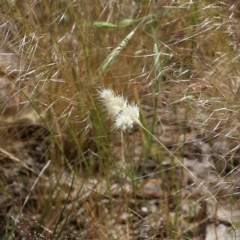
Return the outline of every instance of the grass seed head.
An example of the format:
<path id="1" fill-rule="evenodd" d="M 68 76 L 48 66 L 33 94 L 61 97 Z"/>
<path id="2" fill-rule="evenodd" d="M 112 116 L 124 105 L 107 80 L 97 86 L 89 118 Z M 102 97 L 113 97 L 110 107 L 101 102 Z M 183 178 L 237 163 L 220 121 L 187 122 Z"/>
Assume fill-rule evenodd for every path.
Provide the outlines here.
<path id="1" fill-rule="evenodd" d="M 114 129 L 116 130 L 118 129 L 123 131 L 132 129 L 134 123 L 140 123 L 139 120 L 139 109 L 137 105 L 129 105 L 129 103 L 122 96 L 118 96 L 114 93 L 112 89 L 102 89 L 99 93 L 100 98 L 103 103 L 103 104 L 107 111 L 109 116 L 114 120 Z"/>
<path id="2" fill-rule="evenodd" d="M 123 131 L 130 130 L 133 128 L 133 124 L 135 123 L 139 124 L 139 109 L 137 105 L 128 105 L 124 108 L 123 108 L 121 112 L 116 116 L 114 125 L 114 129 L 118 129 Z"/>
<path id="3" fill-rule="evenodd" d="M 100 98 L 103 103 L 104 107 L 105 107 L 109 117 L 114 118 L 116 117 L 123 108 L 127 106 L 127 101 L 121 96 L 116 96 L 112 89 L 102 89 L 99 93 Z"/>
<path id="4" fill-rule="evenodd" d="M 106 102 L 110 101 L 114 101 L 114 100 L 116 96 L 112 89 L 103 89 L 99 90 L 99 95 L 102 100 L 102 101 L 106 101 Z"/>

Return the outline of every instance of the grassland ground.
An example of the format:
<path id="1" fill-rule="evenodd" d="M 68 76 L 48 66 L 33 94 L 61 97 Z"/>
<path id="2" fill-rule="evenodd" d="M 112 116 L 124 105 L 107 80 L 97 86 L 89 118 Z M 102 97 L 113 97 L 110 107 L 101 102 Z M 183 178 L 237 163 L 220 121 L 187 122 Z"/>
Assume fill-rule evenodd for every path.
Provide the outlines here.
<path id="1" fill-rule="evenodd" d="M 189 1 L 185 0 L 143 1 L 132 0 L 114 1 L 97 0 L 61 1 L 9 1 L 0 2 L 0 203 L 0 239 L 118 239 L 122 240 L 165 239 L 219 240 L 240 238 L 239 183 L 239 142 L 240 132 L 239 92 L 240 6 L 236 1 Z M 143 127 L 135 124 L 132 130 L 124 132 L 113 130 L 114 122 L 107 114 L 98 96 L 101 88 L 109 88 L 140 108 L 140 120 Z"/>

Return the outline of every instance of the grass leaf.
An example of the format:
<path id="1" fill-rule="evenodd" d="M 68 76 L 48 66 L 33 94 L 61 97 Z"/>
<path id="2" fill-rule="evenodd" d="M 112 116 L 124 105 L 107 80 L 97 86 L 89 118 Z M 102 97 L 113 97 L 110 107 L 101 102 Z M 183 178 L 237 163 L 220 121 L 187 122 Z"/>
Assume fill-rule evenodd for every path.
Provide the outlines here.
<path id="1" fill-rule="evenodd" d="M 118 26 L 118 25 L 107 22 L 96 21 L 98 22 L 94 22 L 92 26 L 98 28 L 117 28 Z"/>
<path id="2" fill-rule="evenodd" d="M 130 40 L 131 39 L 138 28 L 138 26 L 128 34 L 120 43 L 108 56 L 104 61 L 102 65 L 101 65 L 97 71 L 98 75 L 100 73 L 102 74 L 107 71 L 107 70 L 118 55 L 121 51 L 123 49 L 124 49 Z"/>

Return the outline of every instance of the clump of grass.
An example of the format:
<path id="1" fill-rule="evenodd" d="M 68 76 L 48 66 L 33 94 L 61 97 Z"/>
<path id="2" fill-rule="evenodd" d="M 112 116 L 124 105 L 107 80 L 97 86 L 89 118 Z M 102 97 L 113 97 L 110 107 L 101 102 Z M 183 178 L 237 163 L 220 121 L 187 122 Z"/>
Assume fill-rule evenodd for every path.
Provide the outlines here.
<path id="1" fill-rule="evenodd" d="M 218 213 L 208 209 L 218 208 L 232 228 L 238 228 L 238 223 L 228 214 L 222 201 L 227 200 L 231 214 L 238 205 L 237 177 L 239 148 L 238 73 L 239 58 L 237 50 L 239 46 L 237 5 L 231 5 L 229 1 L 216 3 L 184 1 L 145 2 L 141 1 L 113 1 L 107 2 L 99 0 L 93 5 L 86 1 L 62 1 L 25 3 L 10 1 L 0 3 L 2 14 L 7 17 L 0 24 L 0 30 L 11 23 L 13 31 L 3 31 L 0 49 L 5 48 L 4 54 L 16 54 L 20 67 L 15 71 L 8 67 L 1 70 L 4 86 L 0 92 L 0 99 L 3 103 L 1 110 L 1 175 L 1 209 L 0 234 L 3 239 L 23 238 L 30 234 L 36 238 L 44 237 L 50 239 L 60 238 L 123 239 L 192 238 L 209 234 L 209 220 L 216 218 L 222 220 Z M 42 136 L 32 133 L 29 127 L 34 122 L 47 129 L 50 143 L 46 148 L 42 148 Z M 107 116 L 113 120 L 113 124 L 106 124 L 99 97 L 107 111 Z M 34 160 L 32 151 L 45 156 Z M 25 127 L 17 127 L 20 119 L 26 122 Z M 118 165 L 119 158 L 125 161 L 124 168 Z M 115 91 L 124 93 L 128 98 L 115 94 Z M 234 187 L 227 190 L 226 183 Z M 32 115 L 39 116 L 33 122 Z M 27 131 L 28 137 L 21 138 Z M 219 229 L 215 223 L 215 233 Z M 96 98 L 96 89 L 100 89 Z"/>
<path id="2" fill-rule="evenodd" d="M 107 109 L 108 113 L 114 120 L 114 129 L 123 131 L 132 129 L 134 123 L 137 124 L 151 135 L 174 159 L 178 164 L 186 170 L 201 187 L 205 190 L 216 203 L 218 203 L 217 199 L 215 197 L 208 189 L 204 184 L 199 182 L 199 180 L 195 175 L 195 174 L 188 169 L 163 143 L 159 141 L 159 139 L 145 128 L 139 120 L 139 109 L 137 105 L 129 105 L 127 101 L 128 100 L 126 100 L 120 96 L 116 96 L 112 90 L 110 89 L 104 89 L 99 92 L 99 93 L 101 100 L 102 98 L 103 103 Z M 228 218 L 229 222 L 233 225 L 234 230 L 235 228 L 230 218 Z M 224 209 L 220 207 L 225 215 Z"/>

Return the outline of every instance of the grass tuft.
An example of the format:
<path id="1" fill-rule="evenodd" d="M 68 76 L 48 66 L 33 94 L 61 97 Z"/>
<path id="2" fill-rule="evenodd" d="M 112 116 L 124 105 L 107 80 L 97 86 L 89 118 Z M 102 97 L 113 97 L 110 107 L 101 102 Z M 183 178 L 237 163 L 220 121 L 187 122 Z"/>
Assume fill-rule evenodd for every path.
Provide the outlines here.
<path id="1" fill-rule="evenodd" d="M 229 0 L 223 2 L 195 1 L 182 0 L 176 1 L 108 1 L 98 0 L 91 4 L 87 1 L 44 1 L 27 2 L 17 1 L 4 1 L 0 3 L 0 162 L 0 239 L 188 239 L 239 239 L 239 115 L 239 17 L 239 4 Z"/>

